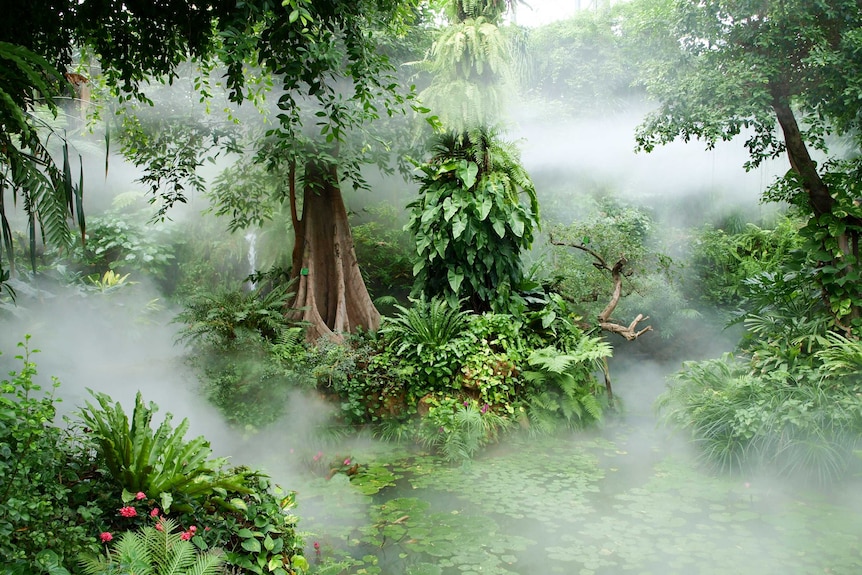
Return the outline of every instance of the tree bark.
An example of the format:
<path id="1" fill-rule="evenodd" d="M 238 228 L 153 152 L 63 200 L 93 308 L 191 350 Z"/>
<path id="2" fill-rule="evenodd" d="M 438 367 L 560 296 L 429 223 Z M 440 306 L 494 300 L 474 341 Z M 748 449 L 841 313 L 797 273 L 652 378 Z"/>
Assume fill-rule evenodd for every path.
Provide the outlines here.
<path id="1" fill-rule="evenodd" d="M 815 215 L 819 216 L 831 212 L 834 201 L 825 182 L 821 178 L 816 168 L 816 164 L 810 156 L 789 103 L 786 98 L 775 96 L 773 103 L 773 108 L 784 135 L 785 144 L 791 168 L 799 174 L 801 182 L 809 197 L 810 204 Z"/>
<path id="2" fill-rule="evenodd" d="M 291 207 L 296 237 L 293 255 L 292 279 L 296 280 L 296 297 L 291 306 L 296 317 L 307 323 L 306 335 L 307 341 L 315 341 L 324 336 L 340 342 L 345 334 L 354 332 L 358 329 L 377 330 L 380 323 L 380 315 L 370 298 L 357 262 L 346 210 L 339 185 L 335 167 L 310 163 L 306 166 L 301 218 L 297 215 L 294 182 L 291 181 Z"/>

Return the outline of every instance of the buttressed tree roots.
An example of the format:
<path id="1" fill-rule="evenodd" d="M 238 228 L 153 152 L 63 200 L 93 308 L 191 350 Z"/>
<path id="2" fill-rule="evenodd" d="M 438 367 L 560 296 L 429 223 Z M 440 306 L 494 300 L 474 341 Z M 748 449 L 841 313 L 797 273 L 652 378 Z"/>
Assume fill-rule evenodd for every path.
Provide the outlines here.
<path id="1" fill-rule="evenodd" d="M 290 190 L 291 210 L 296 239 L 293 254 L 292 278 L 296 283 L 296 297 L 291 306 L 297 318 L 307 323 L 306 337 L 311 342 L 325 336 L 337 341 L 358 329 L 376 330 L 380 323 L 380 315 L 370 298 L 358 265 L 346 210 L 339 185 L 335 166 L 324 166 L 310 161 L 305 168 L 302 211 L 301 218 L 296 210 L 295 169 L 290 170 Z"/>

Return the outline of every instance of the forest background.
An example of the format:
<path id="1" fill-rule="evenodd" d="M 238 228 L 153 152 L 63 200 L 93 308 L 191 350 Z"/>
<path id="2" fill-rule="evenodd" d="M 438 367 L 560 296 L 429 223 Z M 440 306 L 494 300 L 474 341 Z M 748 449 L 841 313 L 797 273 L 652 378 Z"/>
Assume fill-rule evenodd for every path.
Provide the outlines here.
<path id="1" fill-rule="evenodd" d="M 41 395 L 27 333 L 43 329 L 71 343 L 90 342 L 59 361 L 112 365 L 105 352 L 133 318 L 141 337 L 158 324 L 161 342 L 130 339 L 130 347 L 186 359 L 198 386 L 164 393 L 169 408 L 179 392 L 204 397 L 241 434 L 254 435 L 282 418 L 298 390 L 337 407 L 336 429 L 372 428 L 381 439 L 414 441 L 457 463 L 511 432 L 544 433 L 593 425 L 627 407 L 612 391 L 615 359 L 686 361 L 657 403 L 667 421 L 690 435 L 707 465 L 724 474 L 762 467 L 802 482 L 831 483 L 857 474 L 860 425 L 858 234 L 861 12 L 857 2 L 707 3 L 638 0 L 586 10 L 569 19 L 530 29 L 513 25 L 507 2 L 387 3 L 289 2 L 121 4 L 14 5 L 0 36 L 3 194 L 0 206 L 0 307 L 11 337 L 25 341 L 4 388 L 1 528 L 11 572 L 105 570 L 95 555 L 117 532 L 127 532 L 114 551 L 124 558 L 153 538 L 173 536 L 176 553 L 208 570 L 223 562 L 249 572 L 302 572 L 309 569 L 290 509 L 294 501 L 263 474 L 214 456 L 206 439 L 185 440 L 188 423 L 153 420 L 156 405 L 93 391 L 60 423 L 54 394 Z M 628 160 L 594 156 L 591 148 L 631 117 L 640 119 L 631 143 L 645 153 L 670 145 L 662 180 L 608 178 Z M 705 189 L 683 187 L 693 177 L 678 164 L 683 142 L 702 140 L 714 162 Z M 753 211 L 726 207 L 736 171 L 749 170 L 765 203 Z M 190 529 L 213 514 L 226 526 L 214 534 Z M 153 521 L 173 509 L 179 524 Z M 738 138 L 748 153 L 736 164 L 734 151 Z M 735 342 L 713 346 L 720 331 Z M 117 379 L 135 379 L 122 364 Z"/>

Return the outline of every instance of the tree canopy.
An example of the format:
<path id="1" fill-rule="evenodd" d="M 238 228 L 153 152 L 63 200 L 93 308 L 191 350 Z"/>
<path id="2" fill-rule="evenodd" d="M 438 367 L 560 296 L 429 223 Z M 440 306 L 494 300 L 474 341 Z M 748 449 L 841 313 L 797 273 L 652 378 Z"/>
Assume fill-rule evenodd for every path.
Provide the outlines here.
<path id="1" fill-rule="evenodd" d="M 701 139 L 710 149 L 719 141 L 743 136 L 750 156 L 746 168 L 758 167 L 765 159 L 787 156 L 791 168 L 786 177 L 766 197 L 796 204 L 813 216 L 806 231 L 810 241 L 806 248 L 817 270 L 816 274 L 839 324 L 858 323 L 862 294 L 858 290 L 859 233 L 862 228 L 862 213 L 854 201 L 859 195 L 860 155 L 862 113 L 862 7 L 857 0 L 784 1 L 780 2 L 711 0 L 706 2 L 650 0 L 636 4 L 624 22 L 638 29 L 638 20 L 647 19 L 660 25 L 647 31 L 650 38 L 660 29 L 663 37 L 675 40 L 676 45 L 666 43 L 646 58 L 644 82 L 660 104 L 637 131 L 638 148 L 646 151 L 679 138 L 684 140 Z M 835 140 L 843 137 L 852 143 L 850 156 Z"/>
<path id="2" fill-rule="evenodd" d="M 287 155 L 303 151 L 294 143 L 303 133 L 298 99 L 309 98 L 319 107 L 318 120 L 326 142 L 335 148 L 347 131 L 378 113 L 378 105 L 393 114 L 392 104 L 401 100 L 400 85 L 389 80 L 387 55 L 376 51 L 374 30 L 385 28 L 394 34 L 413 14 L 414 2 L 301 0 L 237 2 L 218 0 L 191 3 L 175 0 L 160 3 L 140 2 L 59 0 L 35 4 L 16 0 L 9 5 L 10 15 L 0 26 L 0 74 L 6 81 L 0 99 L 0 119 L 4 142 L 0 161 L 5 173 L 4 186 L 22 197 L 22 204 L 29 218 L 31 239 L 37 235 L 37 223 L 44 230 L 64 230 L 66 213 L 77 211 L 84 234 L 81 213 L 81 182 L 73 183 L 68 163 L 59 168 L 45 147 L 46 127 L 33 112 L 43 102 L 56 117 L 54 99 L 65 88 L 62 74 L 72 72 L 76 59 L 88 53 L 97 63 L 105 83 L 123 100 L 132 98 L 147 102 L 146 85 L 153 78 L 169 83 L 177 77 L 177 66 L 188 59 L 222 67 L 230 100 L 240 104 L 248 94 L 247 74 L 257 67 L 279 80 L 279 127 L 273 131 Z M 4 206 L 0 203 L 5 254 L 0 255 L 12 263 L 11 232 Z M 31 179 L 43 177 L 40 186 L 33 186 Z"/>

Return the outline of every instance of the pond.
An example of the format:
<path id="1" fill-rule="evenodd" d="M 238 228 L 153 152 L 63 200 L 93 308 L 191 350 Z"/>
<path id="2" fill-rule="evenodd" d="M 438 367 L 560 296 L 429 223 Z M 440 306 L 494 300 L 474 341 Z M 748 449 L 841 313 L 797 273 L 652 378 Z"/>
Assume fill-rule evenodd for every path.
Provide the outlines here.
<path id="1" fill-rule="evenodd" d="M 796 489 L 765 478 L 715 477 L 698 469 L 689 455 L 656 426 L 634 424 L 631 419 L 608 423 L 600 432 L 571 433 L 549 438 L 517 437 L 488 451 L 466 466 L 450 465 L 429 454 L 405 448 L 381 445 L 350 446 L 349 453 L 335 449 L 330 457 L 321 451 L 308 467 L 318 471 L 298 484 L 300 529 L 306 533 L 307 555 L 321 565 L 341 559 L 342 565 L 323 572 L 391 575 L 560 574 L 723 574 L 857 574 L 862 572 L 862 519 L 858 489 L 847 487 L 826 494 Z"/>

